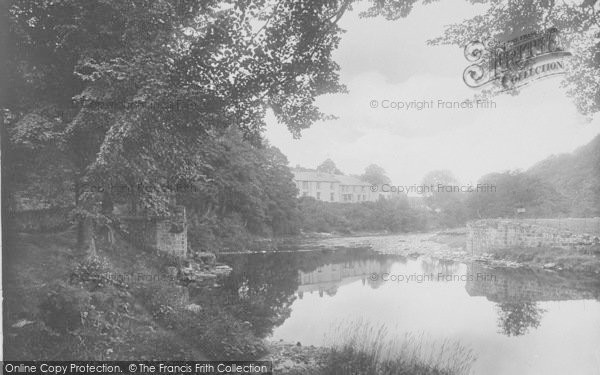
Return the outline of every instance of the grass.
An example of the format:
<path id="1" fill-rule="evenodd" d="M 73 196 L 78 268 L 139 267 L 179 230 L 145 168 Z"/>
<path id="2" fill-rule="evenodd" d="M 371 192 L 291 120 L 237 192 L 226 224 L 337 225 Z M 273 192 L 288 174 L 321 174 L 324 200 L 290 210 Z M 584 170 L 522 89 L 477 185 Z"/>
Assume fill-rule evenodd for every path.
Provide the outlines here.
<path id="1" fill-rule="evenodd" d="M 600 273 L 600 250 L 593 248 L 586 252 L 556 248 L 546 248 L 540 247 L 538 248 L 513 248 L 489 250 L 489 253 L 496 259 L 509 260 L 530 266 L 541 267 L 549 263 L 554 263 L 557 269 L 586 273 Z"/>
<path id="2" fill-rule="evenodd" d="M 441 341 L 431 339 L 422 334 L 418 335 L 408 334 L 400 339 L 392 336 L 385 325 L 375 325 L 362 321 L 338 327 L 330 338 L 331 344 L 331 349 L 321 369 L 320 374 L 347 374 L 418 375 L 453 375 L 468 374 L 472 365 L 476 358 L 472 351 L 456 341 L 446 339 Z"/>

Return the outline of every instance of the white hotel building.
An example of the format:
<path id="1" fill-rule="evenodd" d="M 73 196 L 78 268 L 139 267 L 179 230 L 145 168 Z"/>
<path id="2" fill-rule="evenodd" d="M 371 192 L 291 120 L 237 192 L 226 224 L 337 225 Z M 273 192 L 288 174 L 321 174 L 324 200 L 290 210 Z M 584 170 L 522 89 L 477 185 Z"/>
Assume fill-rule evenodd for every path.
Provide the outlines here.
<path id="1" fill-rule="evenodd" d="M 325 173 L 314 171 L 310 171 L 291 169 L 294 176 L 294 181 L 299 191 L 299 196 L 309 196 L 321 201 L 353 203 L 367 201 L 376 201 L 381 197 L 388 195 L 379 191 L 373 192 L 370 184 L 355 177 L 349 176 Z"/>

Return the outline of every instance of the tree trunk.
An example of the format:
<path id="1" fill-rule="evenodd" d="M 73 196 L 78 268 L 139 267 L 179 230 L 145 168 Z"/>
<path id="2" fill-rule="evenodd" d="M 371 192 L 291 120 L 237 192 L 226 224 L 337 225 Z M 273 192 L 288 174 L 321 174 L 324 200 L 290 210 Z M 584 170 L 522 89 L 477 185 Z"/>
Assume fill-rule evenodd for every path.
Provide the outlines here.
<path id="1" fill-rule="evenodd" d="M 102 214 L 106 215 L 110 215 L 113 213 L 114 205 L 111 194 L 105 191 L 102 196 Z"/>
<path id="2" fill-rule="evenodd" d="M 112 197 L 110 193 L 105 191 L 102 197 L 102 214 L 108 218 L 106 225 L 105 223 L 106 235 L 106 243 L 112 251 L 115 245 L 115 240 L 114 231 L 112 225 L 112 216 L 114 208 L 114 203 Z"/>
<path id="3" fill-rule="evenodd" d="M 94 235 L 94 224 L 91 218 L 86 217 L 86 218 L 80 220 L 78 224 L 78 236 L 77 240 L 78 248 L 81 252 L 87 256 L 96 256 L 96 249 Z"/>

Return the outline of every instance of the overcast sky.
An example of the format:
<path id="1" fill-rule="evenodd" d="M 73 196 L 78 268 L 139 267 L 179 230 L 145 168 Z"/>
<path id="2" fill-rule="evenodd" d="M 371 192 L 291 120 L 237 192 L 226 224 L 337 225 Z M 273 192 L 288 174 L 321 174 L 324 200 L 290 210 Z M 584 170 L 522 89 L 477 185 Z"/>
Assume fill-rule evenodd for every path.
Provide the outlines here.
<path id="1" fill-rule="evenodd" d="M 462 82 L 462 74 L 467 64 L 462 49 L 455 46 L 427 46 L 426 40 L 441 35 L 445 25 L 455 23 L 482 12 L 482 6 L 473 6 L 464 1 L 443 0 L 429 5 L 416 7 L 408 18 L 395 21 L 380 19 L 359 19 L 357 10 L 345 16 L 340 24 L 346 31 L 335 57 L 341 67 L 341 79 L 349 87 L 349 94 L 321 96 L 317 102 L 324 112 L 338 116 L 338 120 L 317 123 L 303 132 L 301 139 L 293 139 L 289 131 L 269 113 L 265 137 L 288 157 L 291 166 L 315 167 L 328 157 L 346 174 L 361 174 L 367 165 L 374 163 L 383 167 L 395 185 L 420 184 L 425 173 L 437 169 L 450 169 L 462 183 L 473 183 L 484 174 L 516 169 L 526 169 L 550 155 L 569 152 L 587 143 L 600 132 L 600 116 L 588 123 L 577 111 L 574 105 L 559 86 L 560 78 L 550 78 L 530 84 L 517 96 L 501 95 L 495 97 L 496 109 L 437 109 L 437 101 L 462 101 L 473 97 L 478 91 L 469 88 Z M 381 109 L 382 100 L 397 101 L 435 101 L 434 108 L 420 110 Z M 371 108 L 371 101 L 377 101 L 378 108 Z"/>

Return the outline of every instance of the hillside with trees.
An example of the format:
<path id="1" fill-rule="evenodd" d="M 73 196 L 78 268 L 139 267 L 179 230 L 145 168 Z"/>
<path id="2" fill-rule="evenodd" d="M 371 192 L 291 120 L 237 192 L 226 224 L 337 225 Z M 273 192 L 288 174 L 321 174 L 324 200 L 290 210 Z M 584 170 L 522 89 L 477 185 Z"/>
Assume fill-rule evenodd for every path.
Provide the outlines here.
<path id="1" fill-rule="evenodd" d="M 528 217 L 592 217 L 600 215 L 600 135 L 593 140 L 571 153 L 551 156 L 539 162 L 526 171 L 508 171 L 500 173 L 493 173 L 483 176 L 477 183 L 494 185 L 496 189 L 495 193 L 482 192 L 471 195 L 466 203 L 469 210 L 469 217 L 474 219 L 492 217 L 514 217 L 519 209 L 524 210 L 521 216 Z"/>
<path id="2" fill-rule="evenodd" d="M 568 154 L 554 155 L 538 163 L 525 172 L 531 176 L 540 179 L 542 183 L 550 186 L 556 190 L 566 202 L 569 214 L 573 217 L 581 217 L 600 216 L 600 134 L 589 143 Z"/>

